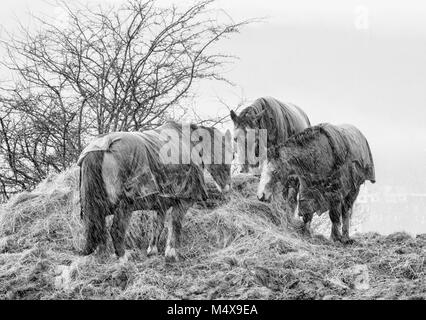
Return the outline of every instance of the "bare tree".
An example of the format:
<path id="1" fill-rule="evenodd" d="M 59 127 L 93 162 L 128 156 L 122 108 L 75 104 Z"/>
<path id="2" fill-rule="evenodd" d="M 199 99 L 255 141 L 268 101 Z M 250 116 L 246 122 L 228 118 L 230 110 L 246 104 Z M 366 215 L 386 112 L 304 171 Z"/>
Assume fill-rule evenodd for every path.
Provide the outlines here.
<path id="1" fill-rule="evenodd" d="M 212 0 L 202 0 L 183 10 L 176 7 L 163 8 L 156 6 L 153 0 L 132 0 L 118 7 L 70 6 L 62 1 L 61 5 L 68 17 L 67 24 L 60 27 L 45 17 L 35 17 L 40 27 L 36 33 L 22 27 L 21 37 L 11 36 L 2 42 L 8 56 L 1 63 L 13 73 L 14 81 L 3 87 L 0 102 L 0 151 L 3 158 L 0 185 L 12 182 L 23 189 L 31 186 L 52 171 L 61 171 L 75 160 L 89 138 L 94 135 L 115 131 L 133 131 L 158 127 L 165 119 L 180 117 L 185 113 L 185 102 L 193 96 L 192 88 L 195 81 L 204 80 L 228 81 L 220 75 L 223 65 L 233 61 L 234 57 L 214 50 L 215 42 L 237 32 L 247 22 L 235 23 L 221 11 L 211 9 Z M 9 170 L 14 174 L 5 174 Z"/>

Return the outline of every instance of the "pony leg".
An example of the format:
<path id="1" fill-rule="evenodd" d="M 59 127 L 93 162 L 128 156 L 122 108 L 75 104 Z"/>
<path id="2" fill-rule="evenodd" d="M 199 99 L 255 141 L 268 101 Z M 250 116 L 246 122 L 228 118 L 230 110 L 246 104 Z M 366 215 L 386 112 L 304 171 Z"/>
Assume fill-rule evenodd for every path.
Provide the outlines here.
<path id="1" fill-rule="evenodd" d="M 352 216 L 353 204 L 357 198 L 359 191 L 359 187 L 356 191 L 351 193 L 346 197 L 345 202 L 342 209 L 342 216 L 343 220 L 342 233 L 343 233 L 342 238 L 342 242 L 346 244 L 351 244 L 355 241 L 354 240 L 350 238 L 349 234 L 350 222 L 351 214 Z"/>
<path id="2" fill-rule="evenodd" d="M 342 216 L 343 220 L 342 231 L 342 243 L 347 244 L 351 244 L 355 241 L 349 237 L 350 217 L 352 212 L 352 208 L 343 211 Z"/>
<path id="3" fill-rule="evenodd" d="M 111 235 L 116 255 L 121 258 L 125 252 L 124 245 L 124 241 L 126 232 L 131 216 L 131 212 L 126 204 L 122 201 L 121 201 L 114 215 L 113 222 L 111 229 Z"/>
<path id="4" fill-rule="evenodd" d="M 311 223 L 314 213 L 312 212 L 313 213 L 304 214 L 303 217 L 303 223 L 304 221 L 303 229 L 302 229 L 304 234 L 309 237 L 313 236 L 312 235 L 311 227 Z"/>
<path id="5" fill-rule="evenodd" d="M 167 262 L 176 262 L 180 259 L 178 257 L 177 248 L 180 243 L 180 238 L 183 218 L 189 206 L 188 202 L 180 201 L 170 210 L 170 216 L 167 222 L 168 232 L 167 243 L 166 241 L 165 257 Z"/>
<path id="6" fill-rule="evenodd" d="M 99 215 L 99 217 L 93 217 L 87 218 L 86 225 L 86 239 L 85 246 L 82 253 L 84 255 L 90 255 L 96 250 L 99 245 L 102 251 L 106 249 L 107 236 L 106 238 L 106 221 L 104 216 Z"/>
<path id="7" fill-rule="evenodd" d="M 298 179 L 296 178 L 289 178 L 292 180 L 288 182 L 288 191 L 286 197 L 290 211 L 291 211 L 292 216 L 294 216 L 297 206 L 298 201 L 297 198 L 300 188 L 300 183 Z"/>
<path id="8" fill-rule="evenodd" d="M 342 241 L 342 236 L 340 231 L 341 223 L 341 204 L 334 206 L 329 210 L 329 215 L 332 222 L 331 237 L 332 241 Z"/>
<path id="9" fill-rule="evenodd" d="M 151 234 L 149 245 L 147 251 L 147 255 L 150 256 L 157 255 L 158 253 L 158 244 L 161 233 L 164 227 L 165 212 L 162 210 L 157 210 L 152 221 L 152 225 Z"/>
<path id="10" fill-rule="evenodd" d="M 288 195 L 287 197 L 288 201 L 288 205 L 293 217 L 297 207 L 297 198 L 298 190 L 293 188 L 294 187 L 290 187 L 288 191 Z"/>

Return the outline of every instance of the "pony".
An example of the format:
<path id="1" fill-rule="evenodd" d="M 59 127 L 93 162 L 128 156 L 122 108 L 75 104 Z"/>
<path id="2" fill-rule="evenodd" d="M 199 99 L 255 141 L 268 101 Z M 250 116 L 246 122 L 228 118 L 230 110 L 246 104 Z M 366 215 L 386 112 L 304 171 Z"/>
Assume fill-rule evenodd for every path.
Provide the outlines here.
<path id="1" fill-rule="evenodd" d="M 311 125 L 308 117 L 302 109 L 293 104 L 287 103 L 283 103 L 272 97 L 263 97 L 258 99 L 251 105 L 244 109 L 237 115 L 232 109 L 230 115 L 234 125 L 233 135 L 239 164 L 242 164 L 242 172 L 248 172 L 249 167 L 253 168 L 255 167 L 262 168 L 265 159 L 259 156 L 259 129 L 263 129 L 267 130 L 266 148 L 268 150 L 282 144 L 293 135 L 302 131 Z M 284 192 L 284 196 L 288 201 L 291 209 L 294 211 L 297 203 L 297 195 L 299 187 L 297 179 L 289 179 Z M 248 143 L 247 134 L 249 129 L 254 130 L 256 137 L 255 143 Z M 249 164 L 247 160 L 249 154 L 255 154 L 260 160 L 256 163 Z"/>
<path id="2" fill-rule="evenodd" d="M 178 251 L 183 217 L 193 203 L 207 198 L 207 191 L 204 179 L 204 168 L 209 172 L 221 192 L 229 192 L 231 181 L 231 167 L 225 159 L 228 154 L 232 155 L 230 135 L 225 136 L 218 129 L 194 125 L 182 125 L 175 122 L 168 122 L 156 129 L 142 132 L 116 132 L 103 135 L 93 140 L 83 151 L 77 163 L 80 167 L 80 192 L 81 214 L 85 227 L 85 244 L 82 254 L 89 255 L 97 249 L 104 250 L 107 242 L 106 216 L 113 215 L 113 221 L 110 232 L 116 256 L 124 256 L 124 239 L 132 212 L 138 210 L 155 210 L 152 230 L 147 251 L 148 256 L 158 254 L 158 242 L 166 220 L 168 231 L 165 252 L 166 261 L 178 261 Z"/>
<path id="3" fill-rule="evenodd" d="M 375 172 L 373 159 L 367 139 L 357 128 L 351 125 L 333 125 L 326 123 L 311 127 L 295 135 L 286 141 L 283 146 L 278 146 L 268 154 L 268 162 L 264 163 L 258 190 L 258 197 L 265 201 L 269 201 L 282 182 L 287 180 L 289 175 L 296 175 L 300 182 L 299 207 L 299 214 L 304 219 L 303 232 L 311 236 L 310 224 L 315 212 L 320 215 L 329 210 L 329 216 L 332 223 L 331 239 L 346 244 L 354 242 L 349 236 L 349 224 L 353 205 L 359 193 L 360 187 L 367 180 L 375 183 Z M 340 232 L 341 220 L 343 221 L 342 232 Z"/>

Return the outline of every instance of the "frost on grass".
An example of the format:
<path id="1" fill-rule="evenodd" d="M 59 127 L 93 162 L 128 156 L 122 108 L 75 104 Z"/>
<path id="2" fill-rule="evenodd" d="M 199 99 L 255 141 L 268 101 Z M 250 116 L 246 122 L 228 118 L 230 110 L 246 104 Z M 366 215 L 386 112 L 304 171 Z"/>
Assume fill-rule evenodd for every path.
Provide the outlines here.
<path id="1" fill-rule="evenodd" d="M 72 168 L 62 174 L 48 178 L 32 192 L 19 194 L 0 209 L 0 299 L 220 299 L 224 298 L 247 299 L 287 299 L 426 298 L 425 261 L 426 235 L 415 237 L 402 233 L 385 236 L 372 233 L 355 236 L 356 244 L 349 246 L 331 243 L 326 236 L 317 233 L 312 239 L 304 238 L 287 226 L 288 216 L 279 205 L 259 203 L 255 198 L 256 180 L 249 177 L 240 179 L 227 201 L 212 200 L 206 205 L 195 205 L 185 216 L 181 249 L 182 259 L 179 263 L 167 264 L 161 255 L 149 258 L 146 254 L 150 229 L 150 212 L 134 212 L 126 239 L 127 253 L 122 259 L 115 258 L 110 242 L 108 254 L 96 254 L 86 257 L 79 256 L 83 243 L 83 226 L 79 217 L 78 168 Z M 316 218 L 315 230 L 329 233 L 328 222 L 325 215 Z M 164 231 L 159 250 L 164 253 Z"/>

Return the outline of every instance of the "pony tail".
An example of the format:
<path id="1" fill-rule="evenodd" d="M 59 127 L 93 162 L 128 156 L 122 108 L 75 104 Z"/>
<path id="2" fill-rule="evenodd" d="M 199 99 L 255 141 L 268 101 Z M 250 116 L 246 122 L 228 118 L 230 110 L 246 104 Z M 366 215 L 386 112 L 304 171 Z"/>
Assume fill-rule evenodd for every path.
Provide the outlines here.
<path id="1" fill-rule="evenodd" d="M 104 155 L 104 151 L 93 151 L 88 153 L 82 161 L 80 175 L 80 199 L 81 217 L 85 223 L 86 229 L 86 242 L 83 254 L 87 255 L 93 252 L 100 243 L 106 243 L 106 238 L 105 217 L 110 213 L 111 209 L 102 175 L 102 166 Z"/>

